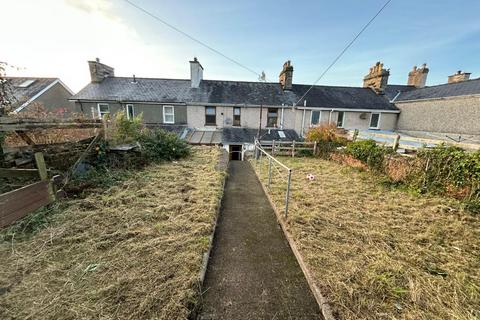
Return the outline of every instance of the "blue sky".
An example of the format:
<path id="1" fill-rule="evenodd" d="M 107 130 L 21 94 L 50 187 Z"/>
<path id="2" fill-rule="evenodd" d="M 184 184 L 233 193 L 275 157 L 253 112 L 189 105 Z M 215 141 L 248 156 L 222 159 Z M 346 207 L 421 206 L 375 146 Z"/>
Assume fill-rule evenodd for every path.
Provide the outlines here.
<path id="1" fill-rule="evenodd" d="M 189 76 L 188 61 L 194 56 L 198 57 L 205 69 L 204 78 L 255 81 L 255 76 L 168 28 L 130 6 L 123 0 L 53 0 L 35 1 L 0 0 L 2 7 L 12 12 L 6 17 L 13 22 L 23 18 L 27 25 L 12 29 L 2 46 L 0 60 L 9 62 L 22 69 L 9 71 L 11 75 L 59 76 L 75 91 L 86 85 L 89 79 L 86 61 L 97 57 L 116 68 L 116 75 L 131 76 L 186 78 Z M 386 0 L 289 1 L 285 0 L 247 1 L 131 0 L 134 2 L 258 72 L 265 71 L 268 79 L 276 81 L 283 62 L 289 58 L 294 64 L 294 83 L 312 83 L 343 48 L 383 4 Z M 472 78 L 480 77 L 480 1 L 474 0 L 416 0 L 393 0 L 384 11 L 319 84 L 360 86 L 364 75 L 376 61 L 381 61 L 392 71 L 389 83 L 404 84 L 412 67 L 426 62 L 430 68 L 427 85 L 445 83 L 448 76 L 458 70 L 472 71 Z M 27 41 L 33 29 L 42 39 Z"/>

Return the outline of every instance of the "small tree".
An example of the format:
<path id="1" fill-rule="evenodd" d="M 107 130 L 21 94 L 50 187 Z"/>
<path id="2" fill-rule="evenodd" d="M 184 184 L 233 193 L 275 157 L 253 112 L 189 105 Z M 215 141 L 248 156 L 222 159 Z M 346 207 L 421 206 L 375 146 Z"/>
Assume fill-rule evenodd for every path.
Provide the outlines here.
<path id="1" fill-rule="evenodd" d="M 5 62 L 0 62 L 0 116 L 3 116 L 9 113 L 15 100 L 13 93 L 13 89 L 10 82 L 6 77 L 6 69 L 9 65 Z"/>

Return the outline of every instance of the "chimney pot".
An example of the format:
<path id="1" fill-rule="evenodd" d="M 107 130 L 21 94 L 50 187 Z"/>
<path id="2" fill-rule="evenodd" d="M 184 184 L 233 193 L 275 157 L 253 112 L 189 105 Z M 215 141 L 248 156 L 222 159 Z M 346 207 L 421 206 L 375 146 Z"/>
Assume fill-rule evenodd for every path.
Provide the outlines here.
<path id="1" fill-rule="evenodd" d="M 427 77 L 429 70 L 427 67 L 426 63 L 425 63 L 419 68 L 416 67 L 418 66 L 414 66 L 412 71 L 408 73 L 408 85 L 414 86 L 418 88 L 422 88 L 425 87 Z"/>
<path id="2" fill-rule="evenodd" d="M 448 83 L 455 83 L 469 80 L 470 78 L 471 73 L 462 72 L 461 70 L 460 70 L 455 73 L 455 74 L 448 77 Z"/>
<path id="3" fill-rule="evenodd" d="M 105 64 L 101 63 L 99 58 L 96 58 L 95 61 L 88 61 L 91 79 L 92 84 L 93 83 L 97 83 L 102 82 L 105 78 L 110 77 L 114 77 L 114 68 L 111 67 Z"/>
<path id="4" fill-rule="evenodd" d="M 279 81 L 281 86 L 283 90 L 291 90 L 293 85 L 293 70 L 294 70 L 290 60 L 287 60 L 284 64 L 282 70 L 279 75 Z"/>
<path id="5" fill-rule="evenodd" d="M 203 79 L 203 68 L 202 66 L 196 57 L 194 57 L 193 61 L 190 61 L 190 67 L 191 83 L 191 87 L 194 88 L 198 88 L 200 84 Z"/>
<path id="6" fill-rule="evenodd" d="M 374 66 L 370 68 L 369 74 L 366 75 L 363 80 L 363 87 L 367 88 L 367 87 L 371 88 L 378 94 L 383 94 L 388 84 L 388 80 L 390 71 L 383 68 L 383 63 L 377 62 Z"/>

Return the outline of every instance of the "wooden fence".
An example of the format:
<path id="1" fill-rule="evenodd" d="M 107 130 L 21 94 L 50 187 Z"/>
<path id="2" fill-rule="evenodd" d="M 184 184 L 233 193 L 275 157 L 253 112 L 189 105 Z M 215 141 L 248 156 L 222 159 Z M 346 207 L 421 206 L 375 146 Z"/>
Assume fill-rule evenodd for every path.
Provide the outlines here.
<path id="1" fill-rule="evenodd" d="M 260 145 L 263 150 L 269 151 L 272 156 L 279 155 L 286 155 L 294 157 L 299 154 L 297 152 L 306 151 L 310 151 L 314 154 L 316 154 L 317 148 L 317 142 L 283 141 L 278 141 L 272 140 L 274 141 L 260 141 L 259 145 Z"/>
<path id="2" fill-rule="evenodd" d="M 0 168 L 0 177 L 29 177 L 34 178 L 38 177 L 40 181 L 0 195 L 0 227 L 4 227 L 27 215 L 31 212 L 55 201 L 57 196 L 55 186 L 60 180 L 59 176 L 49 178 L 49 172 L 46 167 L 43 152 L 36 152 L 34 156 L 37 169 Z M 98 140 L 105 125 L 101 120 L 89 119 L 41 119 L 0 117 L 0 131 L 16 132 L 21 137 L 30 145 L 35 145 L 25 132 L 33 130 L 44 129 L 90 128 L 100 128 L 102 129 L 90 143 L 79 159 L 83 159 L 87 153 Z M 67 174 L 66 181 L 71 173 L 81 160 L 77 160 L 74 165 Z"/>
<path id="3" fill-rule="evenodd" d="M 355 130 L 350 132 L 350 135 L 353 141 L 360 140 L 366 140 L 370 139 L 374 140 L 379 144 L 392 147 L 395 150 L 399 149 L 410 150 L 417 150 L 424 147 L 433 147 L 443 143 L 449 145 L 456 146 L 466 150 L 473 151 L 480 149 L 480 144 L 474 144 L 451 141 L 448 141 L 433 139 L 418 138 L 402 135 L 395 133 L 388 134 L 388 133 L 367 132 L 363 131 Z"/>

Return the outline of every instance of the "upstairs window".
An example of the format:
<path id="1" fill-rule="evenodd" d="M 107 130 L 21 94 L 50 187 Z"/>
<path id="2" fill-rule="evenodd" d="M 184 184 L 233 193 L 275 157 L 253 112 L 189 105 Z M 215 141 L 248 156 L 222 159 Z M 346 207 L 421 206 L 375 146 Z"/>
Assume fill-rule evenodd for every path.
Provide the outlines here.
<path id="1" fill-rule="evenodd" d="M 163 122 L 166 124 L 173 124 L 175 123 L 174 108 L 173 106 L 163 106 Z"/>
<path id="2" fill-rule="evenodd" d="M 321 115 L 320 116 L 320 111 L 316 110 L 318 111 L 313 110 L 311 114 L 311 125 L 313 126 L 319 124 Z"/>
<path id="3" fill-rule="evenodd" d="M 110 104 L 104 103 L 100 103 L 97 105 L 98 111 L 99 119 L 103 119 L 104 118 L 110 114 L 109 105 Z"/>
<path id="4" fill-rule="evenodd" d="M 127 119 L 132 120 L 133 120 L 134 116 L 135 116 L 134 113 L 134 108 L 133 104 L 127 104 L 125 109 L 126 113 Z"/>
<path id="5" fill-rule="evenodd" d="M 210 107 L 205 107 L 205 125 L 211 125 L 215 126 L 216 124 L 216 107 L 212 107 L 208 106 Z"/>
<path id="6" fill-rule="evenodd" d="M 337 122 L 337 127 L 339 128 L 343 128 L 344 126 L 344 121 L 345 113 L 343 111 L 339 111 L 338 113 Z"/>
<path id="7" fill-rule="evenodd" d="M 234 107 L 233 110 L 233 126 L 241 126 L 241 108 L 239 107 Z"/>
<path id="8" fill-rule="evenodd" d="M 278 115 L 278 109 L 274 108 L 268 108 L 267 119 L 267 127 L 277 127 Z"/>
<path id="9" fill-rule="evenodd" d="M 377 129 L 379 128 L 380 120 L 380 113 L 372 113 L 371 115 L 369 128 L 372 129 Z"/>

